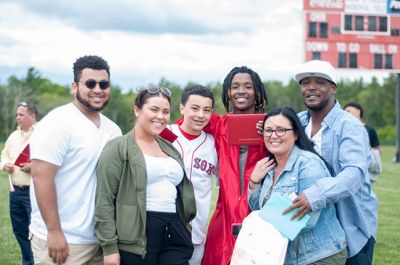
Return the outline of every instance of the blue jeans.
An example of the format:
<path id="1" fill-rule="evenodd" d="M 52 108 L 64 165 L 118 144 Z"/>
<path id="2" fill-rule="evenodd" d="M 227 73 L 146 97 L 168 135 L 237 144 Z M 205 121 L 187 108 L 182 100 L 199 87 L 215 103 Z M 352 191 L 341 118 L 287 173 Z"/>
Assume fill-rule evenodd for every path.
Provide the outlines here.
<path id="1" fill-rule="evenodd" d="M 356 255 L 352 257 L 347 259 L 346 264 L 347 265 L 371 265 L 372 263 L 373 257 L 373 253 L 375 241 L 375 239 L 371 236 L 368 240 L 367 242 L 361 250 Z"/>
<path id="2" fill-rule="evenodd" d="M 10 193 L 10 214 L 13 231 L 21 249 L 22 257 L 22 265 L 33 265 L 33 255 L 29 238 L 29 229 L 31 210 L 30 200 L 29 193 L 29 186 L 22 188 L 14 187 L 15 191 Z"/>

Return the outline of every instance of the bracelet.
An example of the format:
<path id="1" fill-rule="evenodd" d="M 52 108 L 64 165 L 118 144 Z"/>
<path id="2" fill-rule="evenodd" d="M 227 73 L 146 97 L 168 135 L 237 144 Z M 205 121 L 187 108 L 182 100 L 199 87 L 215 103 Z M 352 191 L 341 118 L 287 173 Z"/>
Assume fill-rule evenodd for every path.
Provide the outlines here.
<path id="1" fill-rule="evenodd" d="M 261 180 L 257 182 L 253 180 L 250 178 L 250 182 L 255 185 L 257 185 L 261 184 Z"/>

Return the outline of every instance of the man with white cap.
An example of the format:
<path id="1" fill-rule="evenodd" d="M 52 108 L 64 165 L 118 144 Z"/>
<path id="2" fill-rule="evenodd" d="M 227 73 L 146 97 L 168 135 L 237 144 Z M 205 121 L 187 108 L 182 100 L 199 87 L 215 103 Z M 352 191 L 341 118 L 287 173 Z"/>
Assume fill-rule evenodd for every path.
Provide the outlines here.
<path id="1" fill-rule="evenodd" d="M 336 175 L 332 178 L 321 179 L 302 193 L 294 200 L 292 206 L 285 211 L 287 212 L 297 207 L 296 213 L 291 218 L 302 218 L 307 212 L 314 211 L 324 208 L 327 203 L 332 201 L 336 203 L 337 216 L 345 232 L 348 246 L 348 258 L 345 265 L 361 264 L 365 265 L 372 264 L 373 252 L 377 229 L 377 199 L 372 191 L 368 175 L 369 153 L 364 151 L 369 147 L 367 134 L 361 123 L 356 120 L 353 116 L 341 109 L 339 102 L 334 97 L 337 87 L 336 71 L 327 61 L 313 60 L 303 64 L 295 76 L 296 81 L 300 84 L 301 93 L 304 103 L 308 110 L 298 114 L 308 136 L 315 143 L 315 148 L 333 168 Z"/>

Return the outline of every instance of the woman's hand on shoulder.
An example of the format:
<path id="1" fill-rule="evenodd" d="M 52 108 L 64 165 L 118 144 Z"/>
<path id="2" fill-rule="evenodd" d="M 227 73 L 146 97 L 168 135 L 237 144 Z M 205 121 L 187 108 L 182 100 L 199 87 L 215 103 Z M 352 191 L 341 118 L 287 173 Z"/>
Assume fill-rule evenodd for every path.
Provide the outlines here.
<path id="1" fill-rule="evenodd" d="M 257 162 L 255 167 L 250 177 L 251 182 L 255 184 L 258 183 L 260 183 L 265 177 L 267 172 L 275 166 L 275 162 L 274 159 L 270 159 L 269 157 L 265 157 Z"/>
<path id="2" fill-rule="evenodd" d="M 104 256 L 104 265 L 119 265 L 120 263 L 120 255 L 119 253 L 116 253 L 112 254 Z"/>

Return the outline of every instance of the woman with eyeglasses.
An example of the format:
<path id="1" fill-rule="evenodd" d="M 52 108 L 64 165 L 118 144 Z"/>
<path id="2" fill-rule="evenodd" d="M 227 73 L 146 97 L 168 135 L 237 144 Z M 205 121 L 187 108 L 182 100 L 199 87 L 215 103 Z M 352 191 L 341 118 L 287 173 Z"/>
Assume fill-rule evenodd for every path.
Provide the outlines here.
<path id="1" fill-rule="evenodd" d="M 249 186 L 249 205 L 252 210 L 259 210 L 268 200 L 273 192 L 289 195 L 293 193 L 298 194 L 304 191 L 319 179 L 331 177 L 330 166 L 313 150 L 313 145 L 305 134 L 296 114 L 291 108 L 283 107 L 274 109 L 266 115 L 263 121 L 263 133 L 265 145 L 270 155 L 258 161 L 251 175 Z M 311 217 L 306 226 L 293 241 L 289 242 L 286 254 L 285 264 L 345 264 L 347 256 L 345 236 L 337 218 L 334 204 L 332 202 L 320 211 L 310 213 Z"/>
<path id="2" fill-rule="evenodd" d="M 168 89 L 151 86 L 139 92 L 134 102 L 133 111 L 136 117 L 136 122 L 132 130 L 125 135 L 115 139 L 106 145 L 99 160 L 97 171 L 98 182 L 97 187 L 95 211 L 95 231 L 102 245 L 105 265 L 118 264 L 187 264 L 192 255 L 193 249 L 190 230 L 188 224 L 194 217 L 196 213 L 195 202 L 193 187 L 185 172 L 183 162 L 178 151 L 167 141 L 159 137 L 160 132 L 164 130 L 170 118 L 170 109 L 171 93 Z"/>

